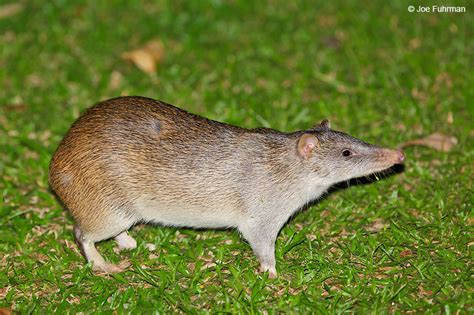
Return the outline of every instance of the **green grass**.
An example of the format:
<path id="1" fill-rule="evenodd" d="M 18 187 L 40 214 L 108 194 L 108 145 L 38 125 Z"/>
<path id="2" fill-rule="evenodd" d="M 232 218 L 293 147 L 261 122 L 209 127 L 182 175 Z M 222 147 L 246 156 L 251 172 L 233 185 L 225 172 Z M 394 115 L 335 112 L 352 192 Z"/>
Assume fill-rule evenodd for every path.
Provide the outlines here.
<path id="1" fill-rule="evenodd" d="M 418 1 L 376 1 L 366 5 L 358 1 L 156 1 L 140 4 L 136 1 L 38 1 L 24 1 L 24 11 L 0 21 L 0 293 L 0 306 L 24 313 L 76 312 L 93 313 L 181 312 L 192 313 L 205 311 L 255 313 L 266 312 L 447 313 L 473 313 L 472 243 L 474 78 L 473 45 L 474 7 L 470 1 L 450 2 L 468 6 L 466 14 L 409 14 L 406 7 Z M 140 242 L 137 250 L 115 254 L 113 241 L 100 243 L 99 250 L 113 262 L 128 260 L 132 266 L 123 274 L 104 276 L 94 274 L 79 253 L 72 236 L 72 219 L 60 206 L 47 187 L 48 162 L 63 135 L 79 113 L 97 101 L 121 95 L 142 95 L 166 101 L 210 118 L 246 127 L 266 126 L 287 131 L 306 128 L 326 117 L 333 127 L 379 145 L 394 147 L 405 141 L 439 132 L 457 137 L 460 143 L 448 154 L 421 147 L 408 148 L 404 172 L 368 185 L 360 185 L 336 191 L 294 219 L 283 228 L 276 244 L 278 279 L 272 280 L 255 272 L 259 265 L 249 246 L 232 230 L 210 231 L 140 226 L 130 232 Z M 150 77 L 120 58 L 121 54 L 157 37 L 163 41 L 167 58 Z M 121 74 L 122 80 L 111 86 L 111 75 Z M 150 252 L 144 244 L 156 244 L 156 251 Z"/>

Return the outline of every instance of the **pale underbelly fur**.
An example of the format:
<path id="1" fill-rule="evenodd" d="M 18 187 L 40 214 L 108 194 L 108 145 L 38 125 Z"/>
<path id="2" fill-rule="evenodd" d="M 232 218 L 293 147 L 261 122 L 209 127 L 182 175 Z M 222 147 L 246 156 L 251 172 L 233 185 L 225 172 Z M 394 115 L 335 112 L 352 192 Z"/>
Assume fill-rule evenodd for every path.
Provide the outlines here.
<path id="1" fill-rule="evenodd" d="M 140 200 L 135 203 L 136 210 L 139 215 L 141 220 L 168 226 L 177 226 L 199 228 L 220 228 L 237 227 L 239 220 L 242 216 L 236 209 L 226 209 L 225 206 L 214 206 L 208 207 L 178 204 L 164 203 L 157 200 Z"/>

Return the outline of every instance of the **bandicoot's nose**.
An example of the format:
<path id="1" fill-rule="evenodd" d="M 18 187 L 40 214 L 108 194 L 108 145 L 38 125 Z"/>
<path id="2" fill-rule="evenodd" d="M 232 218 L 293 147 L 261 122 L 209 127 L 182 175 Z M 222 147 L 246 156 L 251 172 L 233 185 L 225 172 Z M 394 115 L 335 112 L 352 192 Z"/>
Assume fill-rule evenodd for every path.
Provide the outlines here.
<path id="1" fill-rule="evenodd" d="M 382 151 L 378 153 L 380 157 L 389 163 L 396 164 L 400 164 L 404 161 L 405 157 L 404 153 L 402 151 L 387 149 L 382 149 Z"/>
<path id="2" fill-rule="evenodd" d="M 398 160 L 398 163 L 402 163 L 404 161 L 405 157 L 404 153 L 401 151 L 396 151 Z"/>

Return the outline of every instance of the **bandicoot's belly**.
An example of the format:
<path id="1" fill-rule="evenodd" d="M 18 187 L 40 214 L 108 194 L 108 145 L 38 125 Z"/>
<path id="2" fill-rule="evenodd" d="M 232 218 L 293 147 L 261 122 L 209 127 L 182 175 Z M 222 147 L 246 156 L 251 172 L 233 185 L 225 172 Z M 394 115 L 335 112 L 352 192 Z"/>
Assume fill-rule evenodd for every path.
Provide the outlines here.
<path id="1" fill-rule="evenodd" d="M 169 226 L 178 226 L 198 228 L 218 228 L 237 227 L 239 219 L 239 212 L 235 209 L 231 209 L 225 205 L 217 205 L 201 206 L 181 203 L 177 200 L 174 204 L 160 202 L 159 200 L 150 200 L 144 201 L 142 200 L 135 203 L 135 208 L 142 220 Z"/>

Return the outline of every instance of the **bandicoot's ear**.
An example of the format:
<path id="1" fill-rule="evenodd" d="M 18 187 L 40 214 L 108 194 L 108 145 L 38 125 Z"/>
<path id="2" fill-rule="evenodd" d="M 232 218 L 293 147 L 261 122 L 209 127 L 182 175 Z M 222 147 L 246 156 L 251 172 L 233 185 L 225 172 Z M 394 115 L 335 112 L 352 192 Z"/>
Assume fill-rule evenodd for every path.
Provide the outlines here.
<path id="1" fill-rule="evenodd" d="M 317 129 L 328 129 L 330 128 L 330 124 L 328 120 L 329 119 L 325 119 L 323 120 L 318 124 L 317 124 L 312 128 Z"/>
<path id="2" fill-rule="evenodd" d="M 315 136 L 311 134 L 303 134 L 300 138 L 298 144 L 298 152 L 300 156 L 306 159 L 310 158 L 312 154 L 315 147 L 319 145 L 319 141 L 316 136 Z"/>

